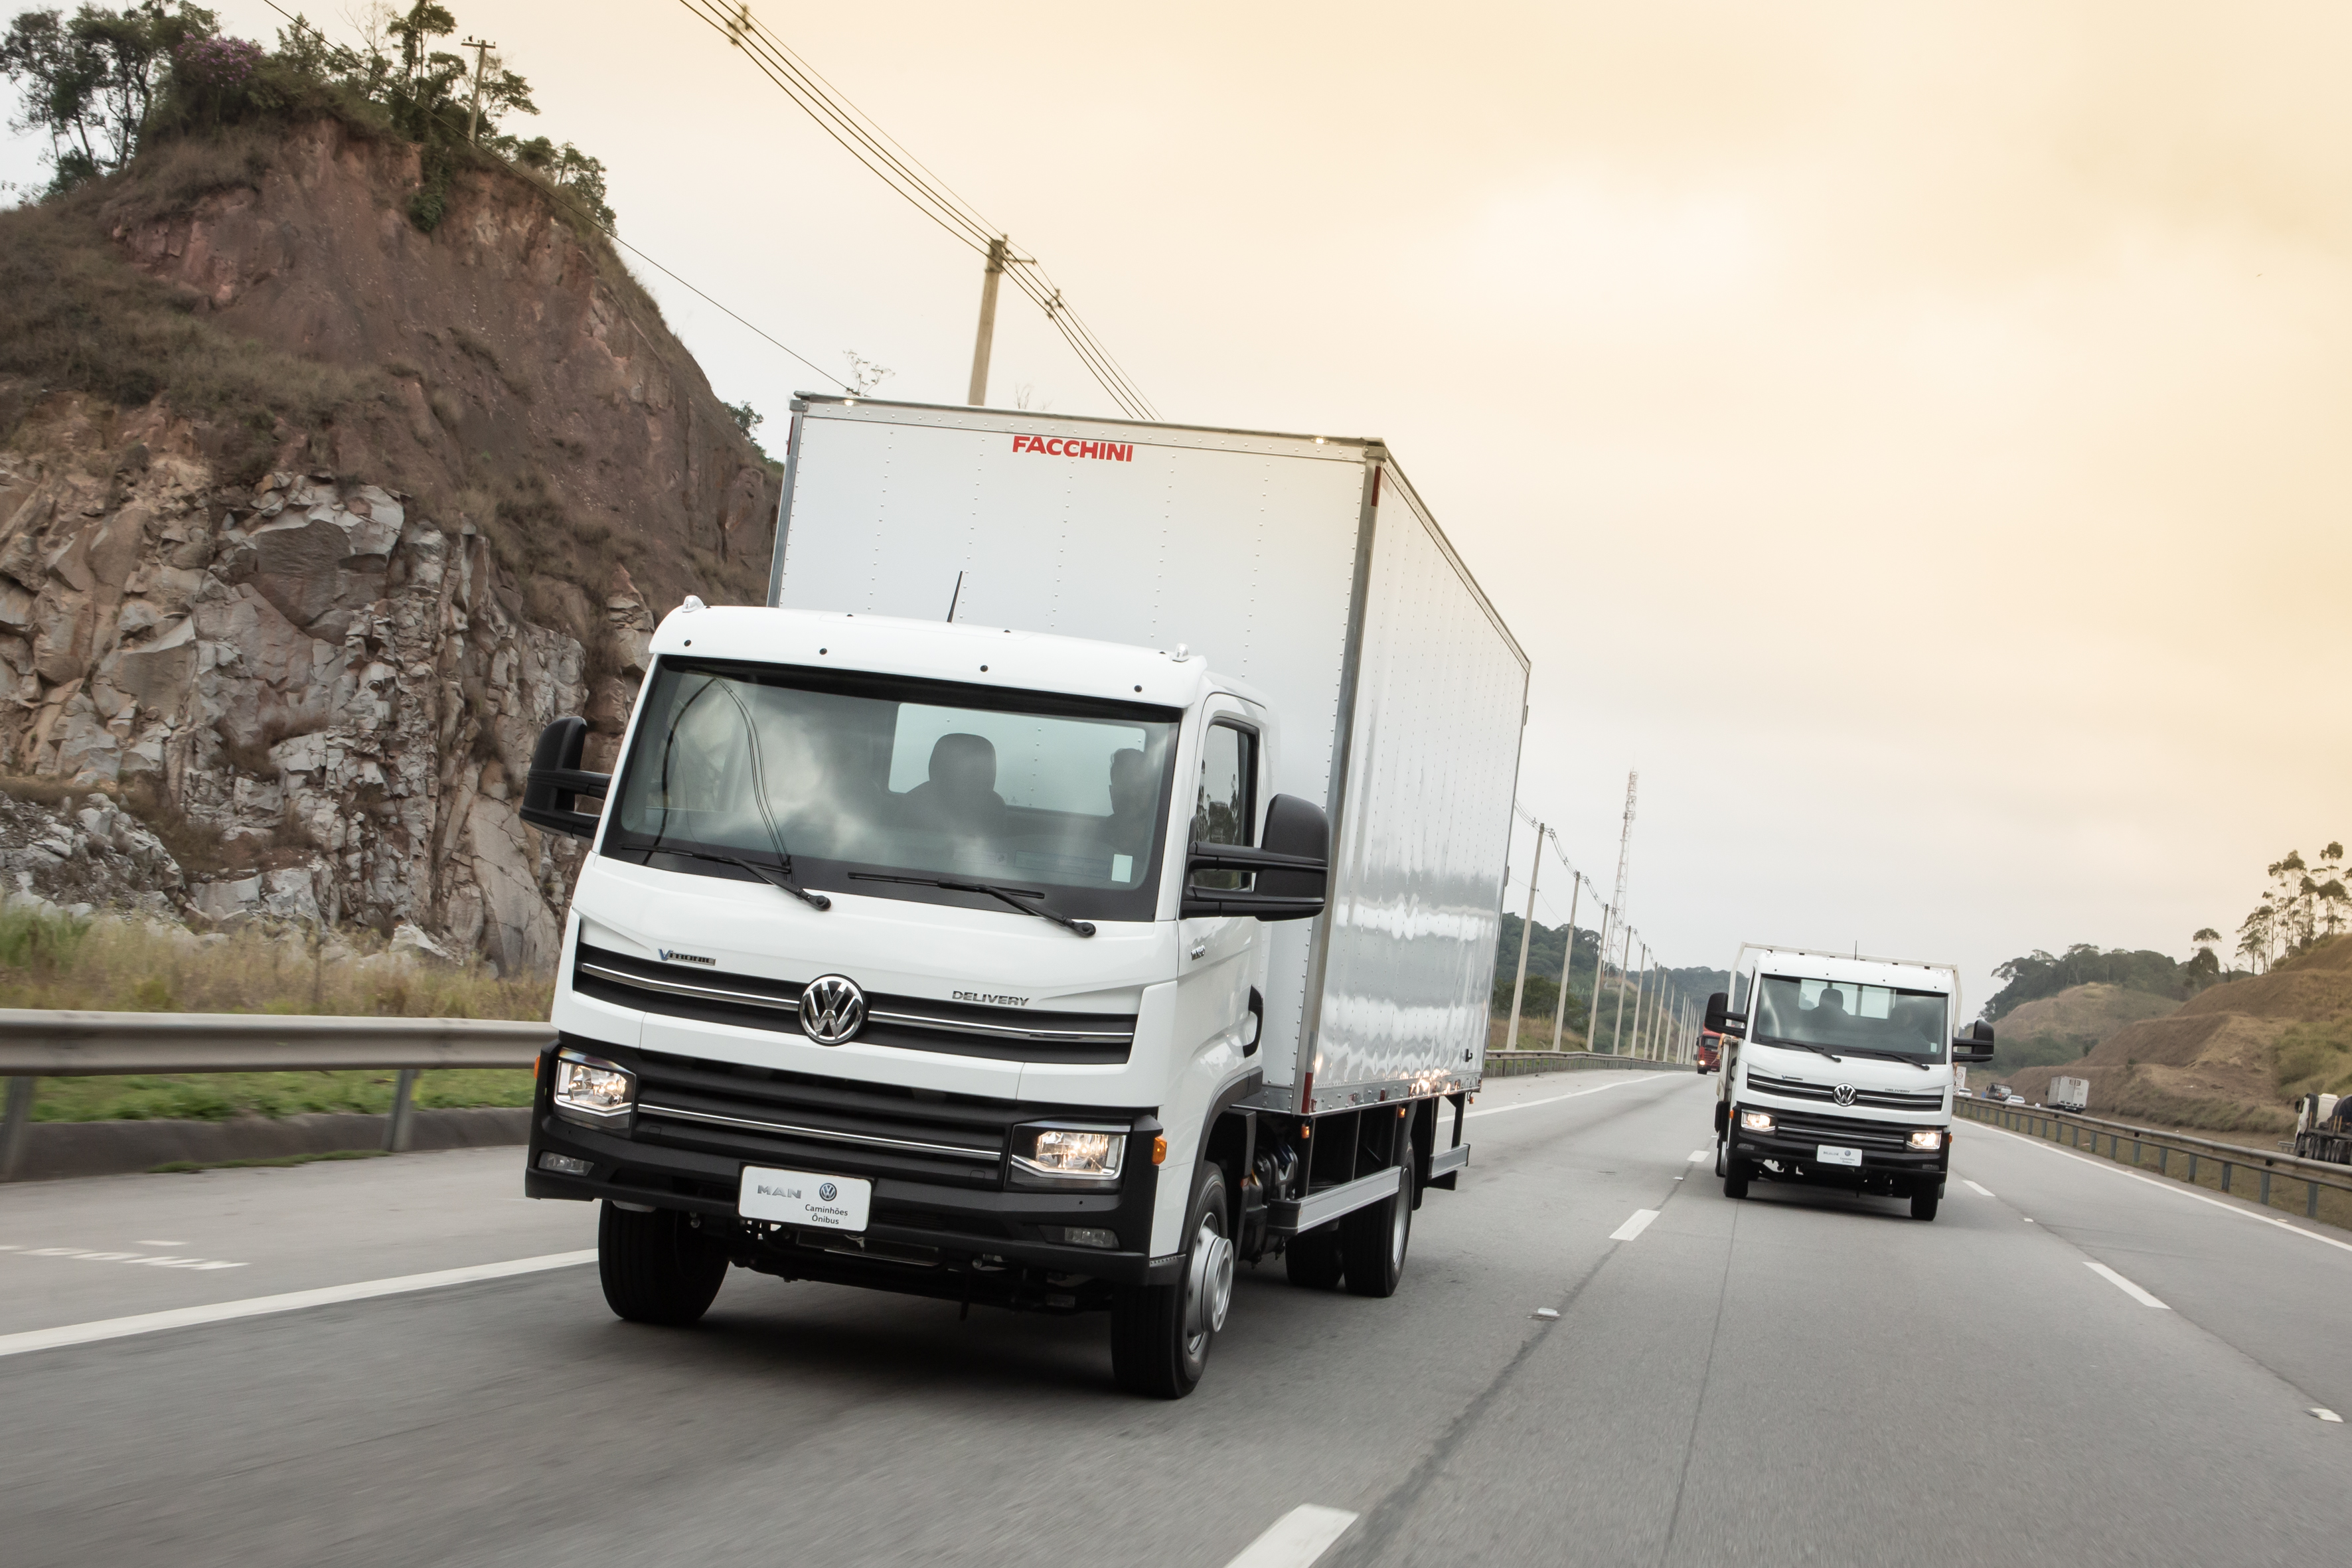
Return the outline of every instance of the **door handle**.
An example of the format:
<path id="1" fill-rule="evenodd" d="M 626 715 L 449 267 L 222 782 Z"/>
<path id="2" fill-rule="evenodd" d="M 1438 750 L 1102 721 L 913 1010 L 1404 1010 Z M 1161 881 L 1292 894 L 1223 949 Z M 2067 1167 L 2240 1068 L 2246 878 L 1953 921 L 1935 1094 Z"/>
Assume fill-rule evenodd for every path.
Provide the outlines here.
<path id="1" fill-rule="evenodd" d="M 1247 1037 L 1242 1052 L 1245 1057 L 1255 1054 L 1259 1047 L 1264 1026 L 1264 1003 L 1259 988 L 1252 987 L 1249 994 L 1248 1009 L 1250 1022 L 1247 1027 Z"/>

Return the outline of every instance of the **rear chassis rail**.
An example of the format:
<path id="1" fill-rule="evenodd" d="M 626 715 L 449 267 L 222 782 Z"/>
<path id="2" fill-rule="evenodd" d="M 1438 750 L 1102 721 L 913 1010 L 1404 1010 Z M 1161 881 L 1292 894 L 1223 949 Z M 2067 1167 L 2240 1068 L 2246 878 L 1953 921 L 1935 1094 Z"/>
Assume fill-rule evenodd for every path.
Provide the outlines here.
<path id="1" fill-rule="evenodd" d="M 1160 1172 L 1148 1152 L 1161 1126 L 1150 1112 L 979 1101 L 1003 1125 L 1067 1117 L 1129 1123 L 1134 1131 L 1124 1180 L 1117 1192 L 1036 1192 L 1006 1185 L 1002 1151 L 988 1166 L 971 1161 L 960 1182 L 888 1172 L 889 1153 L 848 1144 L 776 1146 L 759 1131 L 640 1114 L 625 1125 L 588 1127 L 555 1114 L 551 1047 L 538 1071 L 525 1179 L 526 1196 L 678 1211 L 735 1265 L 782 1278 L 850 1285 L 1018 1310 L 1072 1312 L 1108 1308 L 1114 1286 L 1173 1283 L 1183 1257 L 1151 1258 L 1148 1246 Z M 1405 1189 L 1416 1208 L 1426 1187 L 1453 1188 L 1469 1153 L 1461 1140 L 1465 1093 L 1392 1100 L 1305 1116 L 1234 1105 L 1213 1120 L 1205 1155 L 1224 1168 L 1239 1257 L 1248 1261 L 1280 1252 L 1290 1238 Z M 869 1227 L 856 1235 L 741 1218 L 736 1204 L 745 1164 L 853 1175 L 874 1182 Z M 731 1069 L 566 1036 L 559 1043 L 638 1071 L 691 1076 Z M 1066 1245 L 1047 1233 L 1069 1226 L 1115 1231 L 1118 1249 Z M 548 1152 L 590 1163 L 584 1176 L 540 1168 Z"/>

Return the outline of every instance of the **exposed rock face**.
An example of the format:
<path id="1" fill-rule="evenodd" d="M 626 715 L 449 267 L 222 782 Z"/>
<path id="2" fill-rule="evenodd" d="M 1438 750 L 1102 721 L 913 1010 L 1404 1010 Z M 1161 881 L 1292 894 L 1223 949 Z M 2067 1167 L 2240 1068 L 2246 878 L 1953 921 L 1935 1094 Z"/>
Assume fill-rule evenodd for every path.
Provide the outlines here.
<path id="1" fill-rule="evenodd" d="M 171 914 L 183 884 L 181 868 L 159 838 L 101 794 L 61 800 L 55 808 L 0 794 L 0 879 L 5 879 L 5 905 L 85 915 L 105 907 L 127 907 L 155 914 Z"/>
<path id="2" fill-rule="evenodd" d="M 327 122 L 293 132 L 256 182 L 114 226 L 113 242 L 142 269 L 184 289 L 199 319 L 312 358 L 381 371 L 382 397 L 341 409 L 325 430 L 277 430 L 278 468 L 257 479 L 225 472 L 213 435 L 161 405 L 120 411 L 74 394 L 50 395 L 0 450 L 0 770 L 111 793 L 155 823 L 220 839 L 202 871 L 162 858 L 143 888 L 214 921 L 251 914 L 419 928 L 420 940 L 485 953 L 509 973 L 551 965 L 578 846 L 547 839 L 520 821 L 520 782 L 540 727 L 561 713 L 584 713 L 596 731 L 588 765 L 607 764 L 644 670 L 654 616 L 690 591 L 715 602 L 754 600 L 764 584 L 774 480 L 639 289 L 554 217 L 537 188 L 515 179 L 469 176 L 432 237 L 404 217 L 414 151 L 364 142 Z"/>

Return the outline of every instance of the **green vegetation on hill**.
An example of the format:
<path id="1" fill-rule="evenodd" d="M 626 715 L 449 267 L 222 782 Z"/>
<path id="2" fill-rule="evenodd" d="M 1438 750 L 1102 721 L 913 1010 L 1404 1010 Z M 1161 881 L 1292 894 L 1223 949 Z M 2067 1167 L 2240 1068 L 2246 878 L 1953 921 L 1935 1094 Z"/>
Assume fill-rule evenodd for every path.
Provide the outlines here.
<path id="1" fill-rule="evenodd" d="M 2097 982 L 2178 1000 L 2189 993 L 2181 963 L 2165 954 L 2147 950 L 2100 949 L 2095 944 L 2076 942 L 2056 956 L 2041 949 L 1997 966 L 1992 973 L 2008 983 L 1988 1001 L 1981 1016 L 1996 1023 L 2023 1003 L 2056 995 L 2074 986 Z"/>

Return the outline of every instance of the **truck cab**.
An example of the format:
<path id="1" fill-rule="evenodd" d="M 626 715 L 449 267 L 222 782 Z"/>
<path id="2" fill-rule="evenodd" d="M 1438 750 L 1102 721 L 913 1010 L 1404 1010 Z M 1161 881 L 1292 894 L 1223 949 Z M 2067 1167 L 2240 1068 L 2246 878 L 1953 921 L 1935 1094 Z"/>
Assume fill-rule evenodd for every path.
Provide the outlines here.
<path id="1" fill-rule="evenodd" d="M 1979 1021 L 1960 1037 L 1951 1034 L 1961 1001 L 1953 966 L 1747 944 L 1730 970 L 1744 1008 L 1735 1013 L 1727 992 L 1709 997 L 1706 1025 L 1727 1039 L 1727 1058 L 1716 1109 L 1717 1169 L 1729 1198 L 1745 1198 L 1753 1181 L 1811 1184 L 1908 1200 L 1915 1219 L 1935 1218 L 1948 1169 L 1956 1063 L 1990 1059 L 1992 1029 Z"/>

